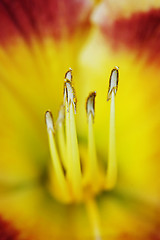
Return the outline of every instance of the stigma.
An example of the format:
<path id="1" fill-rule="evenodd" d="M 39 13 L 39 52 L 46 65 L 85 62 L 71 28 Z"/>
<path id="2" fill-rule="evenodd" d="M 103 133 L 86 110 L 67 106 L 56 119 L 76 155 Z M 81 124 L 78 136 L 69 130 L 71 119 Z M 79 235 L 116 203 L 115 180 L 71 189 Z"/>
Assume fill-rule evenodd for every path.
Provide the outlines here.
<path id="1" fill-rule="evenodd" d="M 119 75 L 117 66 L 112 71 L 110 76 L 107 100 L 111 99 L 110 114 L 110 124 L 109 145 L 108 156 L 106 156 L 106 162 L 104 165 L 97 155 L 97 152 L 94 134 L 95 103 L 96 95 L 96 91 L 89 93 L 89 94 L 86 100 L 86 109 L 88 128 L 88 141 L 86 146 L 85 155 L 81 154 L 81 144 L 77 136 L 76 121 L 75 117 L 76 115 L 76 104 L 77 102 L 76 95 L 72 80 L 72 69 L 70 68 L 66 73 L 64 77 L 64 96 L 62 105 L 61 105 L 56 123 L 54 124 L 52 113 L 50 111 L 46 111 L 45 116 L 45 120 L 46 124 L 51 158 L 49 168 L 49 176 L 48 187 L 55 198 L 64 203 L 81 202 L 96 195 L 102 191 L 108 190 L 114 188 L 117 178 L 117 173 L 115 147 L 115 125 L 114 121 L 115 117 L 115 109 L 114 98 L 117 92 L 118 86 L 118 79 Z"/>

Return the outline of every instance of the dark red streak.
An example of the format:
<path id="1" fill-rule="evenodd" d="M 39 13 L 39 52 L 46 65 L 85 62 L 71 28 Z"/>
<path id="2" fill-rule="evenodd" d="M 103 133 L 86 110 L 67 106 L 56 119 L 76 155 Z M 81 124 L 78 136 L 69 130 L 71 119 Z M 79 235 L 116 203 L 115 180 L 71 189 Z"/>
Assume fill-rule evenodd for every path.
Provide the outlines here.
<path id="1" fill-rule="evenodd" d="M 76 1 L 74 0 L 37 0 L 1 0 L 0 3 L 0 44 L 5 44 L 13 40 L 15 36 L 19 36 L 23 38 L 27 42 L 29 42 L 32 36 L 36 36 L 39 40 L 47 35 L 52 36 L 55 40 L 59 40 L 62 38 L 69 38 L 75 34 L 75 32 L 80 31 L 82 35 L 84 30 L 86 26 L 88 28 L 90 8 L 85 5 L 87 1 L 85 0 Z"/>
<path id="2" fill-rule="evenodd" d="M 18 230 L 17 230 L 11 225 L 12 224 L 4 220 L 3 219 L 0 215 L 0 240 L 18 240 L 19 238 L 19 234 Z"/>
<path id="3" fill-rule="evenodd" d="M 148 54 L 148 60 L 151 61 L 156 60 L 154 59 L 160 58 L 160 9 L 153 9 L 147 12 L 139 12 L 135 13 L 128 19 L 129 18 L 124 18 L 118 19 L 110 26 L 109 27 L 106 23 L 102 26 L 102 30 L 105 35 L 111 42 L 114 49 L 116 50 L 122 47 L 126 47 L 132 50 L 137 50 L 139 56 L 144 53 L 144 52 Z"/>

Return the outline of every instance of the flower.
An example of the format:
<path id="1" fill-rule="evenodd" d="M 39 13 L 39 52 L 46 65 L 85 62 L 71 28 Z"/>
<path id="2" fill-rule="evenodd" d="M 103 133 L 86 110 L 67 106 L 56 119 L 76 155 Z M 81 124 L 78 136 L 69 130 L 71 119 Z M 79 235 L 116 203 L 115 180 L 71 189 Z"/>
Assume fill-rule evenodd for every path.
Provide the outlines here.
<path id="1" fill-rule="evenodd" d="M 159 59 L 158 53 L 159 49 L 159 3 L 155 1 L 146 1 L 134 4 L 130 1 L 103 1 L 92 4 L 90 0 L 53 0 L 12 1 L 4 0 L 0 4 L 1 29 L 0 36 L 0 71 L 1 135 L 0 142 L 1 150 L 0 173 L 0 189 L 1 193 L 0 208 L 2 219 L 0 223 L 1 228 L 9 222 L 8 235 L 6 227 L 1 237 L 14 235 L 14 239 L 86 239 L 98 237 L 105 239 L 159 239 L 159 161 L 159 107 L 160 103 L 159 94 L 159 71 L 158 67 Z M 120 81 L 116 98 L 116 146 L 118 170 L 117 182 L 115 188 L 109 191 L 104 191 L 94 194 L 95 201 L 77 200 L 68 204 L 62 202 L 63 198 L 56 196 L 52 185 L 48 189 L 47 180 L 52 183 L 51 178 L 54 174 L 48 172 L 50 156 L 45 124 L 43 115 L 50 108 L 55 120 L 63 98 L 64 74 L 69 67 L 73 67 L 73 85 L 65 82 L 66 101 L 68 100 L 67 91 L 71 92 L 71 102 L 75 102 L 72 91 L 76 90 L 77 104 L 76 124 L 81 159 L 86 159 L 87 133 L 88 129 L 85 106 L 86 99 L 90 93 L 87 103 L 87 111 L 90 116 L 95 115 L 94 124 L 96 149 L 98 158 L 105 166 L 108 156 L 109 102 L 107 102 L 107 86 L 111 70 L 117 64 L 120 68 Z M 48 111 L 46 116 L 49 121 L 49 131 L 53 128 L 51 115 Z M 70 80 L 70 70 L 64 80 Z M 109 88 L 108 99 L 113 91 Z M 77 192 L 77 186 L 73 189 Z"/>

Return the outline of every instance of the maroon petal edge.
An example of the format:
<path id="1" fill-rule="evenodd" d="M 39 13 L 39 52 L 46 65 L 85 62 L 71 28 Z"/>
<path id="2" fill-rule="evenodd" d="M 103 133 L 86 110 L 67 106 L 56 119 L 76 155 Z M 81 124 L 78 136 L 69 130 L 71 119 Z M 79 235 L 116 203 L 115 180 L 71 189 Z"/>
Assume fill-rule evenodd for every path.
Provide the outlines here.
<path id="1" fill-rule="evenodd" d="M 19 237 L 20 235 L 19 236 L 19 231 L 15 229 L 15 227 L 9 222 L 3 219 L 1 215 L 0 218 L 0 240 L 16 240 L 20 239 Z"/>
<path id="2" fill-rule="evenodd" d="M 160 9 L 152 9 L 147 12 L 139 12 L 135 13 L 131 16 L 128 18 L 120 18 L 116 20 L 110 25 L 107 24 L 107 21 L 102 24 L 101 28 L 103 33 L 106 38 L 110 40 L 112 46 L 116 51 L 122 47 L 127 48 L 134 51 L 136 50 L 138 52 L 138 56 L 140 56 L 146 53 L 150 62 L 160 59 Z"/>

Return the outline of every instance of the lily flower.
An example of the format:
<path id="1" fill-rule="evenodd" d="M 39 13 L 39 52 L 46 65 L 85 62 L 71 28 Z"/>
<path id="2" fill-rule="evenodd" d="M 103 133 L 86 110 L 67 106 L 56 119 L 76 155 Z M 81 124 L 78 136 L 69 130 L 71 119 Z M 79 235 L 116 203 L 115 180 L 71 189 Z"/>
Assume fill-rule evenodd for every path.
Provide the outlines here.
<path id="1" fill-rule="evenodd" d="M 0 100 L 1 107 L 0 128 L 0 239 L 33 239 L 37 240 L 46 239 L 118 239 L 160 239 L 159 227 L 160 223 L 160 217 L 159 144 L 160 101 L 159 94 L 159 54 L 160 5 L 158 1 L 145 1 L 140 3 L 129 1 L 111 1 L 107 0 L 94 2 L 87 0 L 45 0 L 19 1 L 1 0 L 0 5 Z"/>

